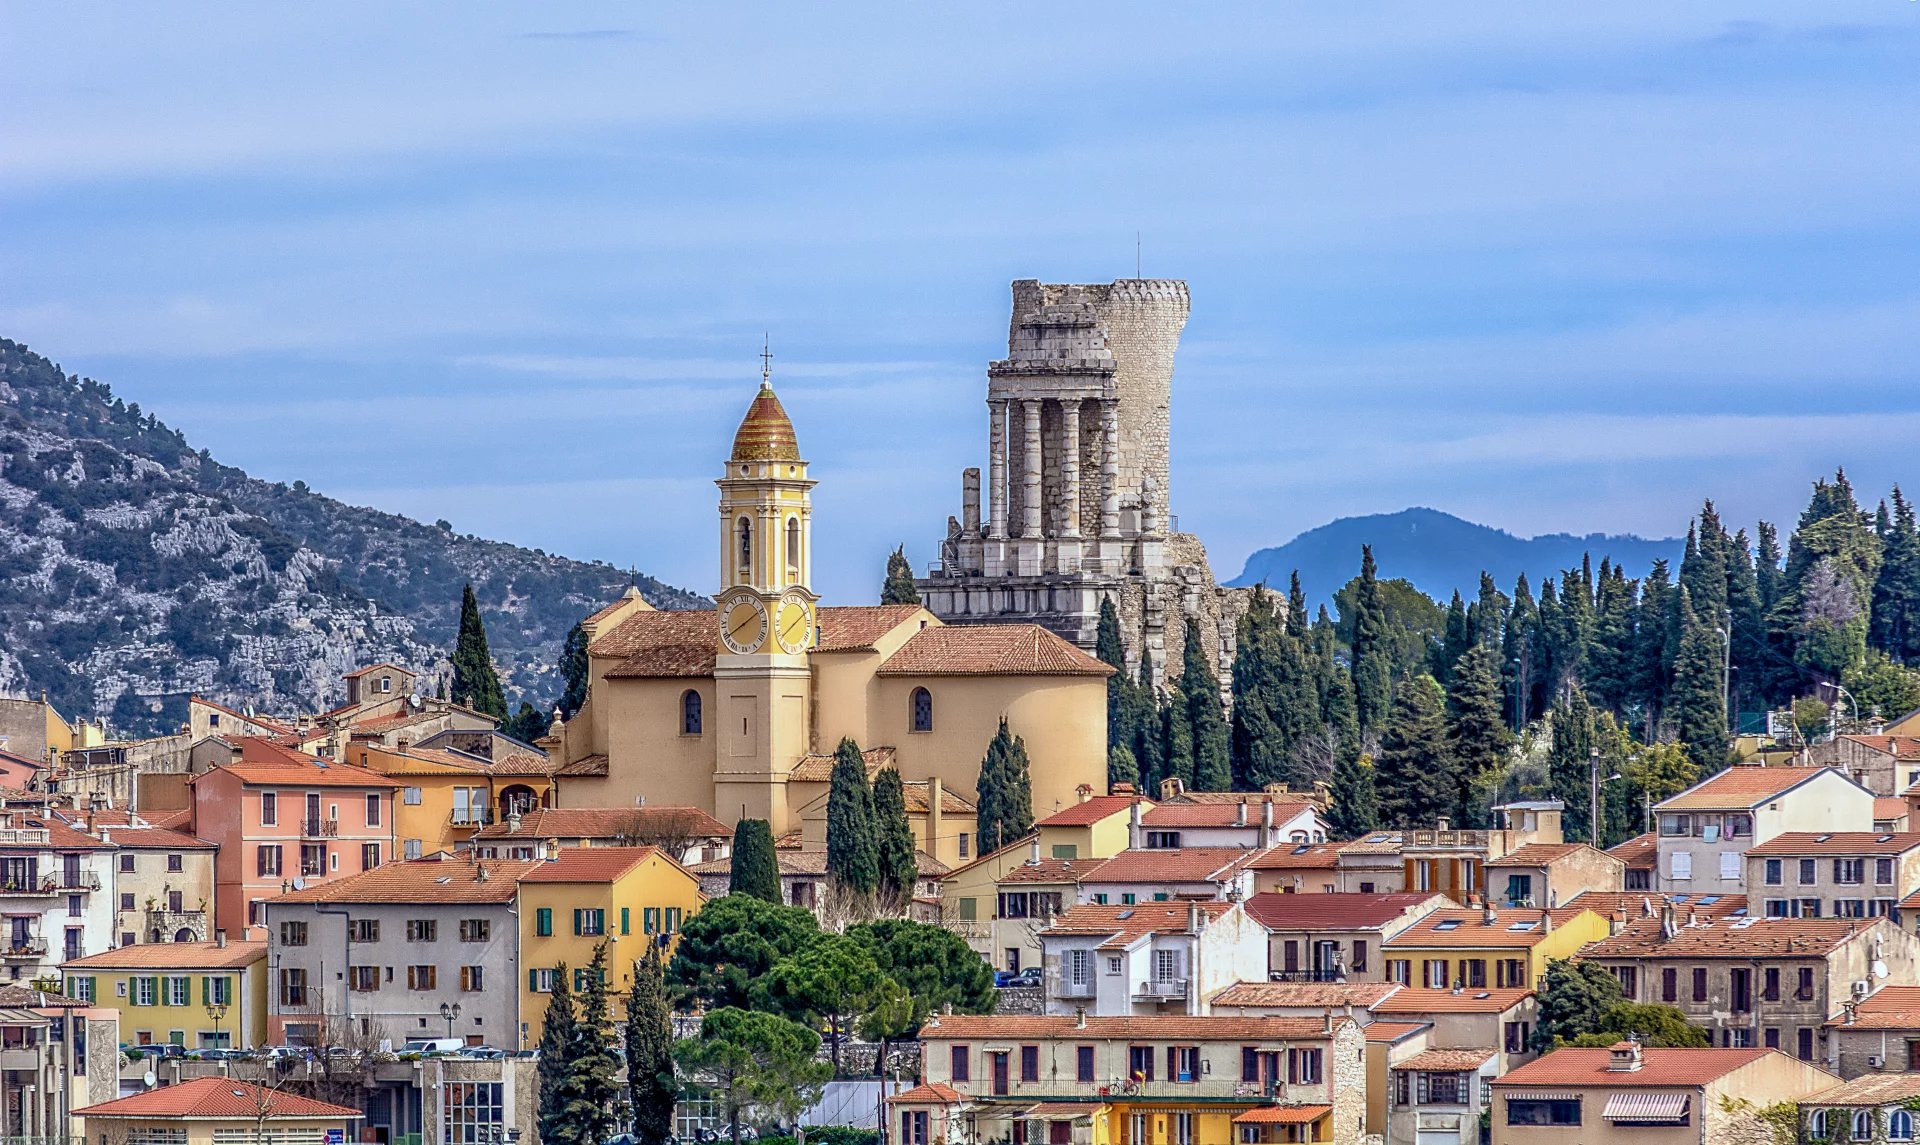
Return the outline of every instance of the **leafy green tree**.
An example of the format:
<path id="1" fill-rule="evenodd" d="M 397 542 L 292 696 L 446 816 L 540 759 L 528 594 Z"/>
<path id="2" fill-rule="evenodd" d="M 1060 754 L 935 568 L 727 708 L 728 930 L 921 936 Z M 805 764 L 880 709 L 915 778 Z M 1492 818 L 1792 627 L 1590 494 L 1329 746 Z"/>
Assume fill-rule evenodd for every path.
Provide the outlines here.
<path id="1" fill-rule="evenodd" d="M 570 971 L 564 962 L 553 967 L 553 982 L 544 1016 L 539 1044 L 537 1114 L 542 1140 L 550 1140 L 548 1133 L 562 1134 L 566 1099 L 563 1089 L 578 1042 L 576 1035 L 577 1015 L 570 982 Z"/>
<path id="2" fill-rule="evenodd" d="M 1829 728 L 1833 712 L 1829 705 L 1817 697 L 1802 697 L 1792 701 L 1791 710 L 1793 723 L 1803 743 L 1811 744 L 1821 737 Z"/>
<path id="3" fill-rule="evenodd" d="M 699 1004 L 712 1008 L 750 1005 L 753 984 L 768 973 L 776 963 L 820 938 L 816 917 L 806 908 L 776 905 L 753 895 L 731 894 L 712 901 L 684 922 L 675 952 L 667 968 L 667 980 L 681 1009 Z"/>
<path id="4" fill-rule="evenodd" d="M 1568 1045 L 1601 1048 L 1618 1043 L 1630 1035 L 1638 1038 L 1644 1046 L 1654 1048 L 1704 1048 L 1712 1045 L 1708 1031 L 1690 1022 L 1683 1011 L 1674 1006 L 1660 1003 L 1638 1003 L 1622 1001 L 1608 1007 L 1600 1017 L 1600 1029 L 1576 1035 L 1567 1041 Z"/>
<path id="5" fill-rule="evenodd" d="M 1832 482 L 1820 481 L 1789 543 L 1783 596 L 1776 608 L 1792 637 L 1794 661 L 1811 683 L 1838 680 L 1864 659 L 1872 591 L 1881 564 L 1881 541 L 1856 503 L 1843 471 Z"/>
<path id="6" fill-rule="evenodd" d="M 576 622 L 566 635 L 562 648 L 560 666 L 563 683 L 563 691 L 558 706 L 564 718 L 571 719 L 581 710 L 588 696 L 590 661 L 588 654 L 588 639 L 582 622 Z"/>
<path id="7" fill-rule="evenodd" d="M 709 1011 L 703 1018 L 700 1035 L 677 1042 L 673 1056 L 692 1089 L 711 1098 L 725 1119 L 734 1145 L 738 1145 L 743 1119 L 758 1114 L 789 1123 L 814 1102 L 833 1072 L 831 1064 L 814 1060 L 821 1039 L 812 1029 L 775 1013 L 751 1011 L 729 1006 Z"/>
<path id="8" fill-rule="evenodd" d="M 1678 727 L 1678 737 L 1703 773 L 1718 771 L 1726 765 L 1729 739 L 1723 695 L 1723 641 L 1719 630 L 1692 609 L 1689 591 L 1684 586 L 1678 591 L 1682 637 L 1675 661 L 1671 704 Z"/>
<path id="9" fill-rule="evenodd" d="M 843 1034 L 877 1000 L 884 978 L 870 945 L 851 935 L 825 936 L 777 963 L 757 987 L 763 1005 L 805 1022 L 825 1022 L 829 1033 L 831 1058 L 836 1074 L 840 1069 L 840 1053 Z"/>
<path id="10" fill-rule="evenodd" d="M 467 584 L 463 591 L 457 642 L 452 657 L 453 679 L 452 692 L 454 700 L 504 723 L 508 716 L 504 695 L 489 652 L 485 628 L 471 584 Z"/>
<path id="11" fill-rule="evenodd" d="M 1448 691 L 1448 710 L 1446 722 L 1446 746 L 1452 778 L 1456 786 L 1453 814 L 1456 822 L 1464 826 L 1482 826 L 1487 816 L 1486 805 L 1477 795 L 1480 786 L 1502 770 L 1511 739 L 1502 719 L 1498 666 L 1494 649 L 1484 644 L 1474 644 L 1455 665 L 1453 685 Z"/>
<path id="12" fill-rule="evenodd" d="M 679 1090 L 672 1059 L 673 1044 L 670 1006 L 659 947 L 650 943 L 645 956 L 634 964 L 632 990 L 628 993 L 624 1036 L 629 1100 L 632 1113 L 632 1132 L 641 1145 L 663 1145 L 672 1134 L 674 1109 Z"/>
<path id="13" fill-rule="evenodd" d="M 912 568 L 904 553 L 904 545 L 900 545 L 888 558 L 886 574 L 880 601 L 882 605 L 910 604 L 917 605 L 922 603 L 916 587 Z"/>
<path id="14" fill-rule="evenodd" d="M 1432 823 L 1437 816 L 1454 815 L 1460 786 L 1452 772 L 1439 686 L 1429 675 L 1405 679 L 1396 690 L 1393 707 L 1374 760 L 1374 777 L 1383 822 L 1408 827 Z"/>
<path id="15" fill-rule="evenodd" d="M 1684 745 L 1676 743 L 1659 743 L 1648 745 L 1636 745 L 1621 768 L 1628 784 L 1629 797 L 1627 801 L 1629 808 L 1641 808 L 1658 803 L 1694 785 L 1699 779 L 1699 768 L 1689 756 Z"/>
<path id="16" fill-rule="evenodd" d="M 879 883 L 879 847 L 872 794 L 859 744 L 845 737 L 837 747 L 830 780 L 827 814 L 827 876 L 834 885 L 863 899 L 873 894 Z"/>
<path id="17" fill-rule="evenodd" d="M 1860 715 L 1876 712 L 1890 720 L 1920 708 L 1920 671 L 1895 662 L 1884 652 L 1876 649 L 1869 652 L 1864 662 L 1847 675 L 1844 686 L 1861 710 Z"/>
<path id="18" fill-rule="evenodd" d="M 524 743 L 531 744 L 545 736 L 550 725 L 550 717 L 541 709 L 523 701 L 514 716 L 503 729 L 507 734 Z"/>
<path id="19" fill-rule="evenodd" d="M 904 912 L 911 903 L 918 874 L 917 850 L 911 825 L 906 812 L 903 782 L 896 768 L 884 768 L 877 775 L 871 788 L 878 847 L 878 891 L 883 908 L 890 912 Z"/>
<path id="20" fill-rule="evenodd" d="M 737 822 L 733 837 L 728 895 L 750 895 L 776 905 L 782 904 L 783 899 L 774 840 L 768 820 L 743 818 Z"/>
<path id="21" fill-rule="evenodd" d="M 542 1126 L 542 1142 L 546 1145 L 601 1145 L 626 1119 L 625 1085 L 620 1061 L 614 1050 L 614 1033 L 606 965 L 608 942 L 597 944 L 586 971 L 577 1021 L 572 1034 L 573 1044 L 559 1089 L 559 1114 L 552 1127 Z"/>
<path id="22" fill-rule="evenodd" d="M 1034 825 L 1029 764 L 1023 739 L 1012 734 L 1003 718 L 983 760 L 977 790 L 976 813 L 978 851 L 987 854 L 1030 833 Z"/>
<path id="23" fill-rule="evenodd" d="M 1108 781 L 1110 790 L 1123 783 L 1131 785 L 1138 789 L 1142 784 L 1139 765 L 1130 747 L 1125 744 L 1117 744 L 1110 748 L 1108 756 Z"/>
<path id="24" fill-rule="evenodd" d="M 870 944 L 881 972 L 904 987 L 924 1007 L 922 1014 L 951 1006 L 956 1013 L 973 1014 L 993 1012 L 997 999 L 991 967 L 955 933 L 943 927 L 904 919 L 882 919 L 849 927 L 847 934 Z"/>
<path id="25" fill-rule="evenodd" d="M 1548 963 L 1539 988 L 1537 1020 L 1528 1045 L 1537 1052 L 1547 1052 L 1582 1035 L 1606 1029 L 1606 1014 L 1625 999 L 1619 980 L 1602 965 L 1592 962 L 1577 962 L 1566 959 L 1552 959 Z"/>
<path id="26" fill-rule="evenodd" d="M 1183 646 L 1183 668 L 1180 680 L 1180 716 L 1189 726 L 1194 761 L 1193 789 L 1203 791 L 1225 791 L 1231 788 L 1231 777 L 1228 727 L 1222 704 L 1220 686 L 1197 621 L 1190 619 L 1186 622 Z"/>

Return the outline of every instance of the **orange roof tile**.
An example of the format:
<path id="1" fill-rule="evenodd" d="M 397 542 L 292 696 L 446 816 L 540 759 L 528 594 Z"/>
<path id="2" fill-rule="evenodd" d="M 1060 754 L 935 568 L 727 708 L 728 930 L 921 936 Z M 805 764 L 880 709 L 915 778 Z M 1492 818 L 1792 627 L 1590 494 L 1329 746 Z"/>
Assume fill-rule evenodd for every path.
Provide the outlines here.
<path id="1" fill-rule="evenodd" d="M 1466 1048 L 1428 1049 L 1390 1067 L 1394 1070 L 1448 1072 L 1461 1072 L 1477 1070 L 1496 1055 L 1496 1049 L 1490 1048 Z"/>
<path id="2" fill-rule="evenodd" d="M 770 385 L 763 382 L 739 427 L 734 438 L 730 460 L 735 462 L 756 461 L 800 461 L 801 457 L 791 422 Z"/>
<path id="3" fill-rule="evenodd" d="M 656 846 L 629 847 L 562 848 L 555 859 L 535 860 L 533 867 L 520 876 L 522 882 L 537 883 L 591 883 L 610 882 L 657 855 L 678 868 L 674 861 Z"/>
<path id="4" fill-rule="evenodd" d="M 146 969 L 150 968 L 189 969 L 245 967 L 265 958 L 268 944 L 264 941 L 242 942 L 189 941 L 181 942 L 145 943 L 109 950 L 62 963 L 63 968 L 102 969 Z"/>
<path id="5" fill-rule="evenodd" d="M 1864 832 L 1786 832 L 1746 851 L 1751 856 L 1898 855 L 1920 847 L 1920 832 L 1888 833 Z"/>
<path id="6" fill-rule="evenodd" d="M 1910 806 L 1904 798 L 1897 796 L 1875 797 L 1873 815 L 1876 822 L 1907 818 L 1910 814 Z"/>
<path id="7" fill-rule="evenodd" d="M 1159 883 L 1224 881 L 1236 875 L 1264 852 L 1249 849 L 1213 847 L 1209 848 L 1131 849 L 1118 853 L 1087 874 L 1082 881 L 1100 883 Z"/>
<path id="8" fill-rule="evenodd" d="M 1703 810 L 1745 810 L 1776 797 L 1827 772 L 1845 775 L 1831 768 L 1819 767 L 1735 765 L 1657 804 L 1658 809 L 1676 811 Z"/>
<path id="9" fill-rule="evenodd" d="M 1037 827 L 1063 827 L 1088 826 L 1101 821 L 1116 813 L 1124 813 L 1135 803 L 1141 803 L 1150 808 L 1155 804 L 1139 795 L 1109 795 L 1092 796 L 1073 805 L 1056 812 L 1037 823 Z"/>
<path id="10" fill-rule="evenodd" d="M 911 814 L 924 814 L 929 810 L 931 786 L 930 781 L 916 780 L 903 783 L 904 809 Z M 977 808 L 972 803 L 943 784 L 942 791 L 941 808 L 942 814 L 964 816 L 974 814 Z"/>
<path id="11" fill-rule="evenodd" d="M 1804 1106 L 1822 1108 L 1837 1106 L 1881 1106 L 1905 1102 L 1920 1096 L 1920 1073 L 1886 1073 L 1863 1075 L 1832 1089 L 1823 1091 L 1801 1100 Z"/>
<path id="12" fill-rule="evenodd" d="M 1530 843 L 1522 846 L 1496 859 L 1489 859 L 1484 865 L 1488 867 L 1523 866 L 1544 866 L 1584 851 L 1597 850 L 1586 843 Z"/>
<path id="13" fill-rule="evenodd" d="M 1105 860 L 1095 859 L 1067 859 L 1043 858 L 1037 861 L 1028 861 L 1004 873 L 998 881 L 1003 884 L 1048 883 L 1077 884 L 1085 874 L 1099 866 Z"/>
<path id="14" fill-rule="evenodd" d="M 921 1032 L 922 1040 L 973 1039 L 996 1037 L 1179 1038 L 1244 1038 L 1252 1040 L 1324 1040 L 1327 1036 L 1324 1017 L 1154 1015 L 1150 1016 L 1087 1016 L 1082 1028 L 1076 1015 L 942 1015 L 928 1022 Z"/>
<path id="15" fill-rule="evenodd" d="M 1329 870 L 1337 867 L 1340 852 L 1337 844 L 1328 843 L 1306 844 L 1279 844 L 1264 851 L 1249 864 L 1252 869 L 1266 871 L 1299 870 Z"/>
<path id="16" fill-rule="evenodd" d="M 581 777 L 604 776 L 609 775 L 609 757 L 603 754 L 594 754 L 557 766 L 554 771 L 555 777 Z"/>
<path id="17" fill-rule="evenodd" d="M 1316 894 L 1293 894 L 1264 892 L 1251 896 L 1246 903 L 1247 913 L 1270 930 L 1312 929 L 1317 930 L 1371 929 L 1397 920 L 1414 908 L 1437 898 L 1447 901 L 1436 893 L 1411 892 L 1376 894 L 1342 893 Z"/>
<path id="18" fill-rule="evenodd" d="M 379 662 L 371 665 L 364 666 L 343 674 L 343 678 L 356 678 L 381 669 L 396 671 L 409 675 L 419 675 L 411 670 L 391 662 Z"/>
<path id="19" fill-rule="evenodd" d="M 590 650 L 593 656 L 622 659 L 604 674 L 609 678 L 710 677 L 717 654 L 718 627 L 714 609 L 639 611 L 593 641 Z M 879 638 L 925 611 L 916 605 L 885 606 L 837 606 L 818 609 L 819 634 L 813 652 L 868 651 Z"/>
<path id="20" fill-rule="evenodd" d="M 788 774 L 788 782 L 804 782 L 829 783 L 836 756 L 832 753 L 809 753 L 801 756 Z M 883 745 L 863 750 L 861 754 L 869 780 L 882 768 L 895 765 L 896 751 L 893 747 Z"/>
<path id="21" fill-rule="evenodd" d="M 364 872 L 275 897 L 270 903 L 407 903 L 411 904 L 456 903 L 502 903 L 511 901 L 516 895 L 516 881 L 538 865 L 538 860 L 498 860 L 422 859 L 387 863 Z"/>
<path id="22" fill-rule="evenodd" d="M 1146 811 L 1142 819 L 1143 826 L 1154 828 L 1203 827 L 1244 827 L 1256 829 L 1263 823 L 1264 808 L 1269 805 L 1274 806 L 1273 819 L 1276 824 L 1313 808 L 1313 804 L 1304 799 L 1282 801 L 1237 803 L 1198 803 L 1176 802 L 1162 803 Z"/>
<path id="23" fill-rule="evenodd" d="M 1920 1029 L 1920 986 L 1898 986 L 1888 985 L 1881 988 L 1855 1006 L 1852 1019 L 1848 1018 L 1844 1009 L 1828 1019 L 1827 1026 L 1844 1025 L 1858 1029 Z"/>
<path id="24" fill-rule="evenodd" d="M 1340 854 L 1398 854 L 1404 846 L 1405 834 L 1397 832 L 1378 832 L 1359 839 L 1337 844 Z"/>
<path id="25" fill-rule="evenodd" d="M 1210 921 L 1230 911 L 1235 904 L 1217 901 L 1186 903 L 1159 903 L 1124 905 L 1098 904 L 1076 904 L 1062 913 L 1040 933 L 1040 937 L 1105 936 L 1103 947 L 1123 948 L 1150 934 L 1186 933 L 1189 923 L 1189 906 L 1199 911 L 1202 918 Z"/>
<path id="26" fill-rule="evenodd" d="M 168 811 L 160 811 L 146 817 L 148 822 L 154 827 L 172 830 L 181 830 L 190 826 L 191 820 L 191 807 Z"/>
<path id="27" fill-rule="evenodd" d="M 1658 845 L 1657 836 L 1651 831 L 1626 840 L 1608 849 L 1608 853 L 1623 860 L 1629 868 L 1651 868 L 1657 863 Z"/>
<path id="28" fill-rule="evenodd" d="M 1405 987 L 1389 982 L 1304 983 L 1275 982 L 1242 982 L 1226 988 L 1212 999 L 1213 1006 L 1268 1007 L 1275 1008 L 1356 1006 L 1377 1009 L 1380 1002 Z"/>
<path id="29" fill-rule="evenodd" d="M 893 1095 L 886 1100 L 890 1102 L 904 1104 L 956 1104 L 966 1099 L 963 1095 L 949 1086 L 936 1082 L 930 1082 L 918 1085 L 904 1092 Z"/>
<path id="30" fill-rule="evenodd" d="M 1846 734 L 1838 738 L 1868 747 L 1882 753 L 1894 755 L 1897 759 L 1920 758 L 1920 737 L 1889 735 L 1872 735 Z"/>
<path id="31" fill-rule="evenodd" d="M 74 1117 L 107 1118 L 253 1121 L 262 1117 L 263 1110 L 266 1119 L 307 1119 L 358 1120 L 366 1116 L 360 1111 L 226 1077 L 205 1077 L 163 1086 L 129 1096 L 69 1111 Z"/>
<path id="32" fill-rule="evenodd" d="M 1664 894 L 1654 891 L 1582 891 L 1563 905 L 1568 908 L 1582 907 L 1610 917 L 1624 910 L 1628 918 L 1657 917 L 1662 901 L 1672 901 L 1683 922 L 1689 911 L 1702 918 L 1741 917 L 1748 911 L 1748 898 L 1743 895 L 1696 895 L 1685 893 Z"/>
<path id="33" fill-rule="evenodd" d="M 1299 1105 L 1262 1105 L 1235 1115 L 1231 1121 L 1235 1124 L 1313 1124 L 1332 1113 L 1332 1105 L 1303 1104 Z"/>
<path id="34" fill-rule="evenodd" d="M 1534 991 L 1524 988 L 1504 988 L 1455 991 L 1446 989 L 1404 988 L 1372 1008 L 1377 1014 L 1502 1013 L 1513 1008 L 1533 996 Z"/>
<path id="35" fill-rule="evenodd" d="M 1585 946 L 1580 956 L 1593 959 L 1716 958 L 1821 957 L 1854 939 L 1870 941 L 1877 927 L 1891 927 L 1885 919 L 1807 918 L 1755 918 L 1704 920 L 1698 925 L 1684 925 L 1685 917 L 1682 913 L 1678 930 L 1672 938 L 1663 936 L 1661 919 L 1635 918 L 1615 935 Z"/>
<path id="36" fill-rule="evenodd" d="M 537 808 L 519 816 L 516 830 L 511 815 L 482 828 L 475 834 L 477 839 L 563 839 L 628 840 L 639 844 L 674 839 L 730 838 L 733 831 L 702 808 L 671 805 L 654 805 L 622 808 Z"/>
<path id="37" fill-rule="evenodd" d="M 1589 1086 L 1619 1088 L 1704 1086 L 1744 1066 L 1779 1051 L 1765 1048 L 1648 1048 L 1643 1050 L 1643 1067 L 1636 1072 L 1610 1071 L 1610 1050 L 1605 1048 L 1563 1047 L 1495 1079 L 1494 1085 L 1505 1087 L 1536 1086 Z"/>
<path id="38" fill-rule="evenodd" d="M 217 850 L 216 843 L 176 830 L 152 826 L 133 827 L 125 826 L 96 827 L 96 834 L 103 829 L 110 837 L 110 841 L 117 847 L 129 849 L 187 850 Z M 76 829 L 84 828 L 84 821 L 76 825 Z"/>
<path id="39" fill-rule="evenodd" d="M 1399 1041 L 1409 1036 L 1431 1028 L 1432 1023 L 1420 1022 L 1396 1022 L 1376 1021 L 1364 1027 L 1363 1032 L 1366 1041 L 1372 1043 L 1390 1043 Z"/>
<path id="40" fill-rule="evenodd" d="M 835 606 L 818 609 L 820 633 L 813 651 L 825 652 L 870 651 L 881 637 L 924 614 L 931 627 L 938 624 L 919 604 L 869 606 Z"/>
<path id="41" fill-rule="evenodd" d="M 917 632 L 878 668 L 878 675 L 1063 675 L 1105 677 L 1112 674 L 1112 668 L 1047 629 L 1031 624 L 930 626 Z"/>
<path id="42" fill-rule="evenodd" d="M 1562 925 L 1584 912 L 1584 908 L 1562 908 L 1552 911 L 1524 908 L 1510 908 L 1493 911 L 1494 921 L 1489 926 L 1483 910 L 1467 908 L 1440 909 L 1425 916 L 1382 945 L 1389 949 L 1419 949 L 1439 947 L 1470 948 L 1530 948 L 1550 935 L 1543 922 L 1549 914 L 1555 927 Z"/>

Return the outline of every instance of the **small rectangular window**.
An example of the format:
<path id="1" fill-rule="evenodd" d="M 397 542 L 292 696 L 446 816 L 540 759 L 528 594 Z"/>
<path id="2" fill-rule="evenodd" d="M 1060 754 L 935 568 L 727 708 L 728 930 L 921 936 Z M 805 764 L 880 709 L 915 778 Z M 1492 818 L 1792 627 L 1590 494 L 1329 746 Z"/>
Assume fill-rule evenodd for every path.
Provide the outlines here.
<path id="1" fill-rule="evenodd" d="M 542 908 L 536 909 L 536 936 L 549 936 L 553 934 L 552 924 L 553 908 Z"/>

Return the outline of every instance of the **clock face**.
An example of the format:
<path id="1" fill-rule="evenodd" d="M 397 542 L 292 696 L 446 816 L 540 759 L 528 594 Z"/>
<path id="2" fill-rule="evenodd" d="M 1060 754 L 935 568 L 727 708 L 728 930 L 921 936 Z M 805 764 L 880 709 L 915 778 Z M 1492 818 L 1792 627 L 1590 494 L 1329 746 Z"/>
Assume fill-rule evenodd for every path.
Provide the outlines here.
<path id="1" fill-rule="evenodd" d="M 805 650 L 811 643 L 812 627 L 812 612 L 804 599 L 790 596 L 782 600 L 777 617 L 777 638 L 783 650 L 790 654 L 797 654 Z"/>
<path id="2" fill-rule="evenodd" d="M 748 654 L 758 650 L 767 636 L 768 620 L 765 605 L 756 598 L 748 597 L 738 600 L 727 608 L 722 619 L 722 641 L 729 650 L 737 654 Z"/>

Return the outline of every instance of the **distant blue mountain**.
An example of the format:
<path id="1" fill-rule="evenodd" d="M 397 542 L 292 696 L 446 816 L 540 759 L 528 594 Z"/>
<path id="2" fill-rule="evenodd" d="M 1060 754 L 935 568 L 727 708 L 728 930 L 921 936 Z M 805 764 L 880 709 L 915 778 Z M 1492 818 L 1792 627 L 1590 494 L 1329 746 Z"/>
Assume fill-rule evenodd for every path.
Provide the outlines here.
<path id="1" fill-rule="evenodd" d="M 1683 538 L 1649 539 L 1636 536 L 1552 534 L 1523 538 L 1428 508 L 1411 508 L 1394 513 L 1342 518 L 1303 533 L 1283 545 L 1254 552 L 1231 584 L 1244 586 L 1264 582 L 1283 591 L 1296 568 L 1311 602 L 1329 602 L 1334 592 L 1359 573 L 1362 544 L 1371 544 L 1381 578 L 1403 578 L 1444 604 L 1456 589 L 1469 601 L 1477 592 L 1481 570 L 1490 571 L 1501 590 L 1510 592 L 1520 572 L 1525 572 L 1536 595 L 1543 579 L 1559 577 L 1563 569 L 1576 568 L 1587 553 L 1596 567 L 1604 556 L 1625 567 L 1628 577 L 1642 577 L 1655 559 L 1666 558 L 1676 574 L 1685 547 Z"/>

